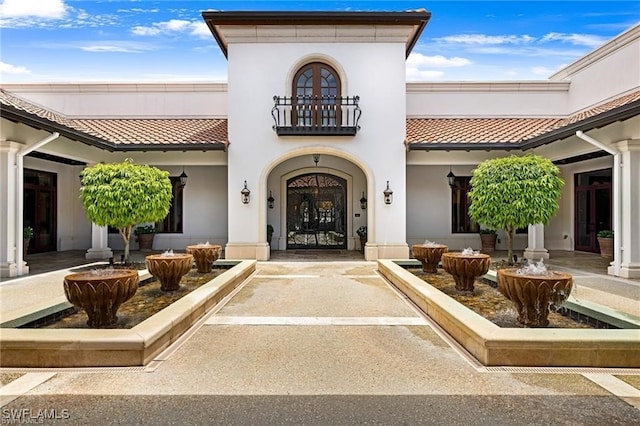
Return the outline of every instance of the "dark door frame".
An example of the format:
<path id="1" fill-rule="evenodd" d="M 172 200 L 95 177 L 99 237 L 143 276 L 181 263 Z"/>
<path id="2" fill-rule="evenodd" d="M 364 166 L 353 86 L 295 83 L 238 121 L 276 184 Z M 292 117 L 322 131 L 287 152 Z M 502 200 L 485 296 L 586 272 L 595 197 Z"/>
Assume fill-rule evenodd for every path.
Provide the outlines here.
<path id="1" fill-rule="evenodd" d="M 610 181 L 598 181 L 602 174 L 603 170 L 598 170 L 581 173 L 575 173 L 574 178 L 575 185 L 574 190 L 574 250 L 598 253 L 599 249 L 596 236 L 599 231 L 612 228 L 612 188 L 611 175 L 605 176 Z M 580 211 L 581 206 L 579 202 L 580 196 L 588 194 L 587 214 L 590 222 L 586 224 L 580 221 L 581 216 Z M 598 191 L 607 191 L 608 204 L 598 203 Z M 584 230 L 585 225 L 587 228 L 588 238 L 584 238 L 588 243 L 583 242 Z M 585 184 L 578 184 L 581 177 L 590 181 Z"/>

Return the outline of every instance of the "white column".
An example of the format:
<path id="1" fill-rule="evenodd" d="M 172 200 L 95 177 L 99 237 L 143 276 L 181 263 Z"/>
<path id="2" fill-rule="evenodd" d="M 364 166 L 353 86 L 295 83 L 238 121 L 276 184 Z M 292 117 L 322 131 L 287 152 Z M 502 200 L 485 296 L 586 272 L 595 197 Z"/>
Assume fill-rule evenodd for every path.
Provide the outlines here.
<path id="1" fill-rule="evenodd" d="M 92 247 L 88 249 L 85 258 L 88 259 L 107 259 L 113 257 L 113 252 L 108 246 L 108 227 L 102 227 L 92 223 Z"/>
<path id="2" fill-rule="evenodd" d="M 23 253 L 18 251 L 18 238 L 22 238 L 22 231 L 18 230 L 19 226 L 16 215 L 17 193 L 17 172 L 16 155 L 22 145 L 14 142 L 4 141 L 0 141 L 0 181 L 3 183 L 0 186 L 0 235 L 3 235 L 0 239 L 0 277 L 13 277 L 18 276 L 18 262 L 22 263 L 22 273 L 26 274 L 30 270 L 24 265 Z"/>
<path id="3" fill-rule="evenodd" d="M 621 201 L 619 229 L 614 236 L 614 240 L 620 241 L 620 259 L 613 259 L 619 263 L 619 276 L 627 278 L 640 278 L 640 140 L 636 139 L 619 142 L 616 146 L 620 151 L 621 160 L 620 177 L 620 195 Z M 614 262 L 607 272 L 611 275 L 616 275 L 615 266 Z"/>
<path id="4" fill-rule="evenodd" d="M 534 261 L 538 261 L 541 259 L 549 259 L 549 255 L 548 251 L 544 246 L 544 225 L 542 224 L 528 225 L 528 246 L 524 252 L 524 258 Z"/>

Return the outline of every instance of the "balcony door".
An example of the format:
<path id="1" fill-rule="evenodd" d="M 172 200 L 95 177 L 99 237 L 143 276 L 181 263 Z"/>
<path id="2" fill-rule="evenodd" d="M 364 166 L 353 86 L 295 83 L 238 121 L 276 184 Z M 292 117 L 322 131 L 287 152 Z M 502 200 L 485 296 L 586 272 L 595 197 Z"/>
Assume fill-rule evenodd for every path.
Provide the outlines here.
<path id="1" fill-rule="evenodd" d="M 287 249 L 346 249 L 346 180 L 334 175 L 322 173 L 310 173 L 287 180 Z"/>
<path id="2" fill-rule="evenodd" d="M 292 118 L 293 126 L 304 127 L 340 127 L 340 103 L 338 99 L 341 95 L 340 88 L 340 82 L 337 72 L 327 64 L 315 62 L 304 66 L 296 73 L 293 83 Z"/>

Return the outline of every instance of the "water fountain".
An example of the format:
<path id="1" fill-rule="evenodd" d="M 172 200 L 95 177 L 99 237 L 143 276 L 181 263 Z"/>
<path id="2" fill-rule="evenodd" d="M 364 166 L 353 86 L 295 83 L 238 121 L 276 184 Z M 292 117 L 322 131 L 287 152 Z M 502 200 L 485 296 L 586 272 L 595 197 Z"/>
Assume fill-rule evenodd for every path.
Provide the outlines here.
<path id="1" fill-rule="evenodd" d="M 427 240 L 426 240 L 424 244 L 418 244 L 412 245 L 412 252 L 414 257 L 422 263 L 423 271 L 427 273 L 436 273 L 438 264 L 441 261 L 442 255 L 448 251 L 448 246 L 440 244 Z"/>
<path id="2" fill-rule="evenodd" d="M 152 275 L 160 281 L 162 291 L 174 291 L 178 289 L 181 278 L 192 268 L 194 255 L 190 254 L 175 253 L 171 250 L 160 254 L 150 255 L 146 256 L 145 261 L 147 268 Z"/>
<path id="3" fill-rule="evenodd" d="M 518 322 L 527 327 L 545 327 L 549 324 L 548 315 L 551 309 L 558 309 L 570 295 L 573 284 L 572 276 L 568 274 L 547 270 L 542 259 L 536 264 L 528 264 L 521 268 L 499 269 L 497 273 L 497 283 L 499 291 L 508 299 L 513 302 L 518 313 Z"/>
<path id="4" fill-rule="evenodd" d="M 491 263 L 491 259 L 489 255 L 478 252 L 468 247 L 461 252 L 451 252 L 443 254 L 442 258 L 443 268 L 452 275 L 455 281 L 457 290 L 464 291 L 473 291 L 474 287 L 475 279 L 487 273 Z"/>
<path id="5" fill-rule="evenodd" d="M 69 302 L 85 311 L 88 317 L 87 325 L 92 328 L 102 328 L 110 326 L 117 322 L 117 311 L 121 304 L 130 299 L 137 292 L 139 281 L 138 270 L 120 269 L 107 269 L 105 270 L 95 270 L 71 274 L 64 277 L 63 285 L 66 298 Z"/>
<path id="6" fill-rule="evenodd" d="M 207 273 L 211 272 L 213 263 L 219 258 L 222 248 L 220 245 L 211 245 L 208 241 L 205 243 L 201 243 L 194 245 L 190 245 L 186 247 L 186 252 L 193 255 L 197 268 L 198 273 Z"/>

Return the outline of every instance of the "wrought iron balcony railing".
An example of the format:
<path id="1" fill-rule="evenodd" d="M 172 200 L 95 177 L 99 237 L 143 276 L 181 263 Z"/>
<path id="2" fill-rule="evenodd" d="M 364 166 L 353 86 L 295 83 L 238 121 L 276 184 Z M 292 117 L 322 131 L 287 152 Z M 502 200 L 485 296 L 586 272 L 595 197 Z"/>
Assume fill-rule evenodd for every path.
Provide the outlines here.
<path id="1" fill-rule="evenodd" d="M 300 96 L 286 97 L 274 96 L 274 106 L 271 112 L 275 123 L 273 128 L 279 136 L 307 135 L 326 136 L 354 136 L 360 128 L 358 124 L 361 115 L 361 111 L 358 105 L 359 96 L 346 97 L 326 96 Z"/>

